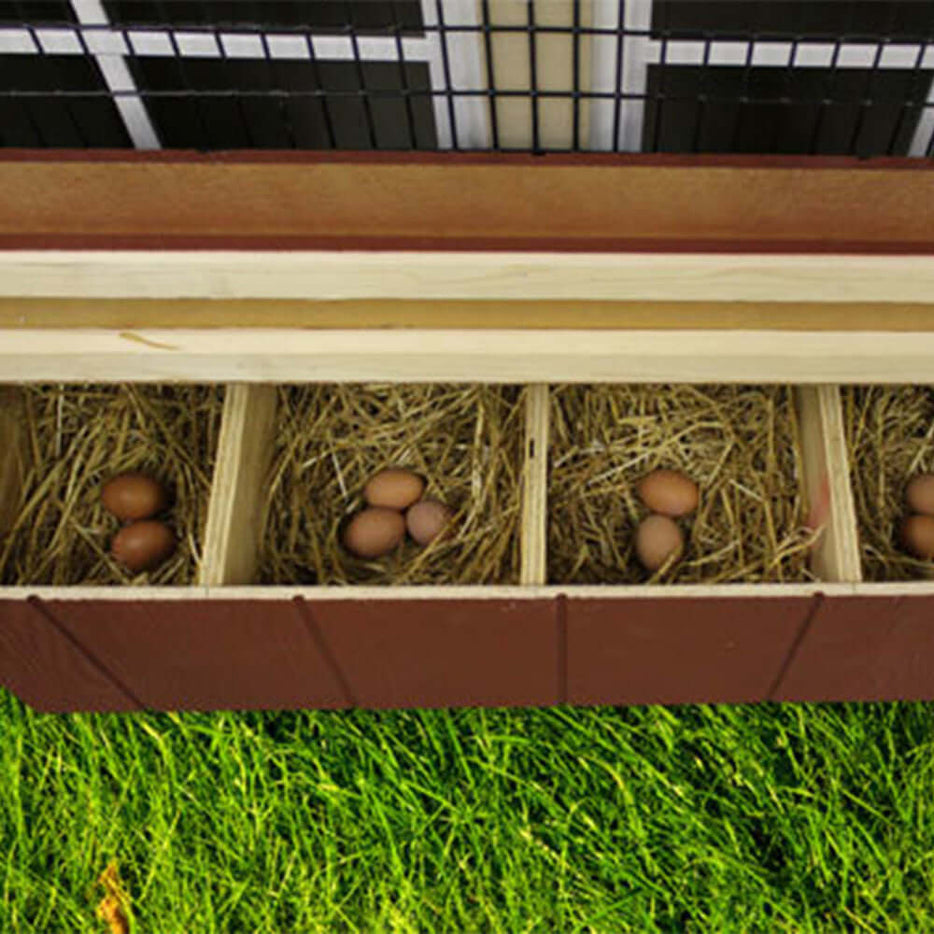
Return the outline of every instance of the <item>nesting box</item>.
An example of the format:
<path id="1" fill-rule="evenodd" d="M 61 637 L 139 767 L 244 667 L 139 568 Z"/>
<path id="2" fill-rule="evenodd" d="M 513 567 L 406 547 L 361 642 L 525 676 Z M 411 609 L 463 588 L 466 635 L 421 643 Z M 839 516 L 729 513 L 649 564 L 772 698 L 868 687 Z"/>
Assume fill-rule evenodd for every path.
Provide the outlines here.
<path id="1" fill-rule="evenodd" d="M 4 207 L 0 227 L 0 682 L 38 710 L 311 708 L 933 698 L 934 590 L 924 562 L 905 560 L 892 536 L 906 474 L 931 467 L 928 383 L 934 382 L 932 173 L 926 162 L 607 156 L 183 155 L 0 155 Z M 454 537 L 425 552 L 408 545 L 384 561 L 353 561 L 340 551 L 340 533 L 371 471 L 398 464 L 418 471 L 457 514 Z M 161 475 L 175 494 L 168 518 L 182 547 L 165 571 L 128 575 L 106 553 L 113 530 L 95 498 L 106 475 L 140 466 Z M 633 563 L 631 538 L 642 509 L 632 489 L 655 466 L 681 469 L 698 481 L 702 507 L 685 525 L 688 547 L 681 565 L 653 577 Z"/>

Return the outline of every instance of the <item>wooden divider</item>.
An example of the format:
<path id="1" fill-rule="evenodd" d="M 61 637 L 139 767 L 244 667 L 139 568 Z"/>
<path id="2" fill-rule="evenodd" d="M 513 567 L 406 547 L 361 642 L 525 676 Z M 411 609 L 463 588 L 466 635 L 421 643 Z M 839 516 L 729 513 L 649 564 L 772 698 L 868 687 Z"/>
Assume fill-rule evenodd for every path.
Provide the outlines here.
<path id="1" fill-rule="evenodd" d="M 524 585 L 540 585 L 546 583 L 547 571 L 547 498 L 550 409 L 550 393 L 548 384 L 531 384 L 526 389 L 525 450 L 522 494 L 523 498 L 520 583 Z"/>
<path id="2" fill-rule="evenodd" d="M 201 586 L 215 586 L 253 583 L 262 534 L 261 523 L 262 495 L 272 452 L 277 400 L 276 387 L 271 385 L 234 384 L 227 387 L 206 528 L 204 553 L 199 580 Z"/>
<path id="3" fill-rule="evenodd" d="M 22 393 L 13 387 L 0 387 L 0 536 L 6 531 L 14 520 L 18 506 L 20 489 L 27 466 L 29 453 L 24 442 L 24 410 Z"/>
<path id="4" fill-rule="evenodd" d="M 839 387 L 834 385 L 796 387 L 796 397 L 800 427 L 805 489 L 810 511 L 809 525 L 823 530 L 812 555 L 812 570 L 822 581 L 854 583 L 862 579 L 856 518 L 845 439 L 841 400 Z"/>

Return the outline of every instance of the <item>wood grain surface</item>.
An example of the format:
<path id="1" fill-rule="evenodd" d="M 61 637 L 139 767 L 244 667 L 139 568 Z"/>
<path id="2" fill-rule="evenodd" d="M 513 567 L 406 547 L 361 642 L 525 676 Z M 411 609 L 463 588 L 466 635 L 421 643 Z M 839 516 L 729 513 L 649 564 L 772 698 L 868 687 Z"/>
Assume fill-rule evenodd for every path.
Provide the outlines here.
<path id="1" fill-rule="evenodd" d="M 373 250 L 408 240 L 414 249 L 444 242 L 455 248 L 495 249 L 537 244 L 586 242 L 610 249 L 705 242 L 710 248 L 832 243 L 850 251 L 930 250 L 934 242 L 934 213 L 923 208 L 934 196 L 931 160 L 623 155 L 528 156 L 503 154 L 255 153 L 230 154 L 6 151 L 0 158 L 0 234 L 7 249 L 58 237 L 115 248 L 122 237 L 139 245 L 218 243 L 233 235 L 243 241 L 278 243 L 341 241 L 346 250 L 355 242 Z"/>

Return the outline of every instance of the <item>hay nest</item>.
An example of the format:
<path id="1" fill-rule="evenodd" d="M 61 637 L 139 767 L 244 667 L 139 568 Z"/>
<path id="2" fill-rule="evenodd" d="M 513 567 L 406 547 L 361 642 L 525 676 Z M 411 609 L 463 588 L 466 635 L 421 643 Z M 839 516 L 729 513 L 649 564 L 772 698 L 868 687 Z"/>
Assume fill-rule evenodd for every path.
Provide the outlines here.
<path id="1" fill-rule="evenodd" d="M 793 393 L 788 387 L 619 386 L 557 387 L 552 396 L 552 434 L 549 496 L 549 581 L 553 583 L 696 583 L 809 581 L 808 554 L 816 535 L 805 528 L 806 507 L 802 491 L 802 463 Z M 650 576 L 641 566 L 634 555 L 635 530 L 648 512 L 635 493 L 637 481 L 654 468 L 678 469 L 700 484 L 700 505 L 694 514 L 679 522 L 687 536 L 684 558 Z"/>
<path id="2" fill-rule="evenodd" d="M 223 387 L 189 386 L 124 385 L 28 385 L 22 387 L 27 471 L 13 522 L 6 536 L 0 538 L 0 580 L 7 585 L 191 585 L 196 579 L 223 403 Z M 110 540 L 121 525 L 100 503 L 101 485 L 114 474 L 136 470 L 149 472 L 171 491 L 173 501 L 166 520 L 180 537 L 179 546 L 171 560 L 152 572 L 131 574 L 109 557 Z"/>
<path id="3" fill-rule="evenodd" d="M 934 471 L 934 389 L 918 386 L 875 386 L 871 387 L 844 387 L 841 391 L 848 452 L 859 534 L 863 576 L 868 581 L 902 581 L 931 578 L 932 562 L 921 561 L 906 552 L 899 542 L 899 525 L 909 511 L 905 499 L 906 483 L 917 473 Z"/>
<path id="4" fill-rule="evenodd" d="M 516 583 L 519 573 L 523 420 L 523 391 L 516 388 L 472 385 L 343 384 L 280 388 L 275 450 L 264 516 L 260 582 L 267 584 L 367 584 L 378 585 Z M 355 558 L 342 547 L 340 537 L 347 520 L 364 505 L 362 491 L 367 480 L 378 470 L 392 466 L 408 467 L 426 478 L 425 498 L 438 498 L 456 510 L 453 536 L 422 549 L 408 541 L 393 554 L 373 562 Z"/>

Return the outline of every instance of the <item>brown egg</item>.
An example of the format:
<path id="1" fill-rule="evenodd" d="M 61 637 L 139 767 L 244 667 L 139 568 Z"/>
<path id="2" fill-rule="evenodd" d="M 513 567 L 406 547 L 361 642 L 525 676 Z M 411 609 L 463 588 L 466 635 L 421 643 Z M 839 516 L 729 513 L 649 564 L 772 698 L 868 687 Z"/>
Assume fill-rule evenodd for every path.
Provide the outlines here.
<path id="1" fill-rule="evenodd" d="M 371 507 L 363 510 L 353 517 L 344 532 L 344 545 L 352 553 L 361 558 L 375 558 L 384 556 L 398 547 L 405 535 L 405 520 L 402 514 L 394 510 L 381 507 Z"/>
<path id="2" fill-rule="evenodd" d="M 924 560 L 931 560 L 934 556 L 934 516 L 922 515 L 913 515 L 904 520 L 901 531 L 903 543 L 913 555 Z"/>
<path id="3" fill-rule="evenodd" d="M 406 526 L 409 534 L 415 542 L 422 546 L 426 546 L 448 530 L 448 525 L 453 517 L 453 511 L 443 503 L 433 500 L 424 500 L 411 505 L 406 514 Z"/>
<path id="4" fill-rule="evenodd" d="M 683 474 L 674 470 L 660 469 L 650 473 L 639 482 L 637 490 L 640 497 L 648 509 L 659 514 L 672 517 L 681 517 L 694 511 L 698 504 L 699 496 L 697 484 Z"/>
<path id="5" fill-rule="evenodd" d="M 168 503 L 168 492 L 154 479 L 142 473 L 131 472 L 116 476 L 106 483 L 102 489 L 101 500 L 104 507 L 121 521 L 130 521 L 149 518 L 165 509 Z"/>
<path id="6" fill-rule="evenodd" d="M 913 511 L 927 515 L 934 515 L 934 474 L 922 474 L 914 477 L 907 486 L 906 495 L 908 504 Z"/>
<path id="7" fill-rule="evenodd" d="M 684 546 L 684 538 L 677 524 L 669 517 L 655 514 L 648 517 L 639 525 L 636 536 L 636 554 L 641 564 L 648 570 L 653 572 L 662 567 L 671 555 L 680 554 Z"/>
<path id="8" fill-rule="evenodd" d="M 174 553 L 177 543 L 174 535 L 170 528 L 163 523 L 155 520 L 142 520 L 123 527 L 114 537 L 111 544 L 111 551 L 115 559 L 132 572 L 151 570 L 164 562 Z"/>
<path id="9" fill-rule="evenodd" d="M 398 468 L 391 468 L 379 472 L 370 479 L 364 490 L 364 498 L 369 506 L 381 507 L 403 511 L 421 498 L 425 485 L 423 479 L 412 471 Z"/>

